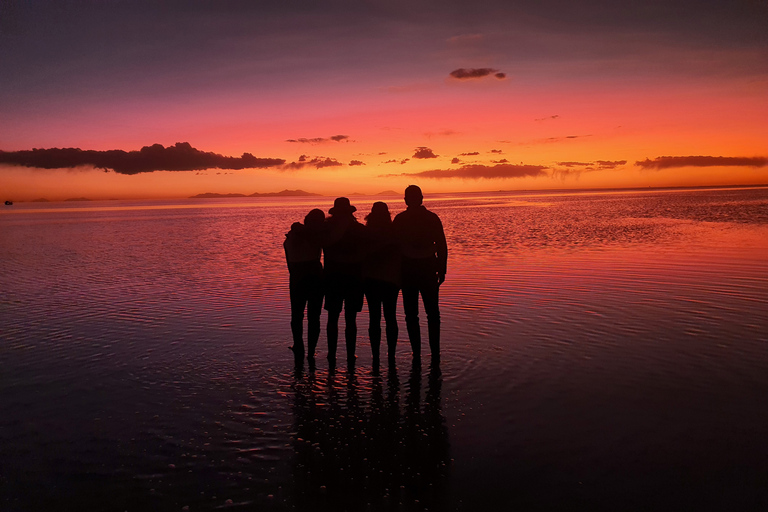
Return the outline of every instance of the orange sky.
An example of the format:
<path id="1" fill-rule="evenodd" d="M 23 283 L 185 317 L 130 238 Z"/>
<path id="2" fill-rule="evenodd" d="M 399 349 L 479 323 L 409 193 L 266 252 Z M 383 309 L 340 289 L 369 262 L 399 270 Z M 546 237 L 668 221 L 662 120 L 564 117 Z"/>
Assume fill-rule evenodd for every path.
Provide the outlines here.
<path id="1" fill-rule="evenodd" d="M 13 200 L 89 198 L 184 197 L 204 192 L 245 193 L 299 189 L 331 195 L 399 190 L 414 182 L 426 191 L 768 184 L 768 49 L 753 15 L 767 15 L 764 6 L 752 6 L 759 11 L 696 13 L 681 26 L 668 18 L 671 11 L 688 7 L 688 2 L 651 3 L 641 10 L 618 11 L 596 0 L 592 11 L 567 12 L 567 4 L 552 1 L 561 11 L 531 11 L 501 3 L 484 14 L 466 10 L 461 1 L 425 24 L 422 13 L 363 11 L 338 16 L 306 6 L 290 12 L 277 8 L 266 15 L 274 24 L 259 32 L 243 21 L 256 14 L 236 1 L 228 11 L 164 12 L 174 22 L 160 31 L 142 10 L 127 7 L 71 12 L 72 26 L 53 16 L 32 22 L 32 13 L 20 8 L 6 36 L 16 43 L 0 69 L 13 79 L 0 83 L 0 148 L 7 156 L 0 165 L 0 193 Z M 200 151 L 237 157 L 246 152 L 260 158 L 280 158 L 285 164 L 259 169 L 158 170 L 130 175 L 86 167 L 42 169 L 13 165 L 13 152 L 42 148 L 136 151 L 153 143 L 168 146 L 184 141 Z M 662 165 L 640 167 L 636 162 L 667 157 L 712 157 L 708 160 L 677 158 Z M 723 16 L 732 16 L 729 27 L 709 30 Z M 185 35 L 196 27 L 206 45 Z M 457 78 L 449 73 L 462 69 L 478 76 Z M 306 163 L 314 160 L 341 164 L 319 168 Z M 205 17 L 218 19 L 218 25 L 204 24 Z"/>

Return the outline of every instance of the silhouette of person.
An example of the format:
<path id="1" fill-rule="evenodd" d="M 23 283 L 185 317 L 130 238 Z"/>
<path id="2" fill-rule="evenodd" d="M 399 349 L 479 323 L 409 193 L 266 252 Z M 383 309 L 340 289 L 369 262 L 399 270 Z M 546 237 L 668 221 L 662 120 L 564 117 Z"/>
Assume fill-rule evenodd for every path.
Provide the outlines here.
<path id="1" fill-rule="evenodd" d="M 364 289 L 369 311 L 369 333 L 374 365 L 378 366 L 382 331 L 381 326 L 382 308 L 384 313 L 389 360 L 394 361 L 398 334 L 396 311 L 401 279 L 400 258 L 399 250 L 394 234 L 391 217 L 387 204 L 383 202 L 374 202 L 370 213 L 366 217 L 366 251 L 363 267 Z"/>
<path id="2" fill-rule="evenodd" d="M 297 362 L 304 360 L 303 325 L 305 307 L 307 312 L 307 350 L 309 360 L 313 359 L 320 333 L 320 319 L 323 297 L 323 268 L 320 260 L 322 245 L 322 233 L 325 217 L 323 210 L 313 209 L 304 217 L 304 224 L 297 222 L 293 223 L 284 243 L 285 254 L 290 275 L 289 288 L 291 307 L 291 326 L 293 341 L 292 351 Z"/>
<path id="3" fill-rule="evenodd" d="M 338 334 L 338 322 L 343 307 L 345 314 L 345 338 L 348 363 L 354 362 L 357 331 L 356 314 L 362 310 L 363 298 L 362 271 L 364 226 L 353 216 L 356 209 L 345 196 L 334 200 L 334 205 L 329 211 L 330 216 L 326 220 L 325 240 L 323 245 L 326 282 L 325 308 L 328 313 L 327 327 L 328 361 L 335 362 Z"/>
<path id="4" fill-rule="evenodd" d="M 422 205 L 423 197 L 421 189 L 415 185 L 410 185 L 405 189 L 404 200 L 408 208 L 396 216 L 393 222 L 394 233 L 399 242 L 402 259 L 402 294 L 407 330 L 414 358 L 421 358 L 421 336 L 418 313 L 419 293 L 421 295 L 427 317 L 429 343 L 432 357 L 439 362 L 440 346 L 440 334 L 439 287 L 445 280 L 447 264 L 447 245 L 441 219 Z"/>

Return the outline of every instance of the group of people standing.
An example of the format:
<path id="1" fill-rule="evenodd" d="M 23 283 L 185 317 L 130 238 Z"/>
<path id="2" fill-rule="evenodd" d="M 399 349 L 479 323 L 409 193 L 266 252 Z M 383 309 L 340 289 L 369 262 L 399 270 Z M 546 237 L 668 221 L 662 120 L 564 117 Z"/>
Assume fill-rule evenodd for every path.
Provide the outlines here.
<path id="1" fill-rule="evenodd" d="M 327 313 L 328 361 L 335 362 L 339 332 L 338 323 L 343 310 L 345 322 L 344 335 L 348 362 L 354 362 L 357 336 L 357 313 L 362 311 L 364 298 L 369 310 L 369 335 L 374 364 L 379 361 L 382 336 L 381 319 L 383 310 L 388 358 L 394 361 L 399 330 L 396 313 L 398 297 L 401 289 L 407 330 L 414 358 L 421 358 L 421 335 L 419 321 L 419 295 L 421 295 L 427 317 L 429 346 L 433 360 L 439 361 L 440 337 L 439 287 L 445 280 L 447 260 L 447 246 L 442 224 L 438 216 L 423 206 L 423 195 L 419 186 L 411 185 L 405 189 L 404 198 L 407 208 L 392 219 L 387 203 L 375 202 L 362 225 L 354 216 L 355 208 L 346 197 L 336 198 L 327 218 L 322 210 L 314 209 L 307 214 L 303 223 L 295 222 L 286 236 L 284 246 L 290 277 L 291 323 L 293 338 L 292 349 L 297 362 L 304 359 L 303 327 L 305 312 L 307 317 L 307 358 L 313 361 L 321 332 L 320 317 L 323 306 Z"/>

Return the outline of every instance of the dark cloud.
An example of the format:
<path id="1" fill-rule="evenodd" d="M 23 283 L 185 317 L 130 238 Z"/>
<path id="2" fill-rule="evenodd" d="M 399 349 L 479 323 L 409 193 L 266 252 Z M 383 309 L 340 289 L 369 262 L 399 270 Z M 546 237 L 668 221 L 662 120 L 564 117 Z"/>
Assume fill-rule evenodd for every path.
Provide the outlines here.
<path id="1" fill-rule="evenodd" d="M 328 167 L 342 166 L 343 164 L 335 159 L 329 158 L 323 159 L 314 159 L 312 162 L 317 169 Z"/>
<path id="2" fill-rule="evenodd" d="M 456 164 L 460 163 L 460 159 L 456 157 L 454 157 L 451 161 L 452 164 Z"/>
<path id="3" fill-rule="evenodd" d="M 468 179 L 504 179 L 530 177 L 547 176 L 545 169 L 549 169 L 546 166 L 526 165 L 498 164 L 493 166 L 479 165 L 465 165 L 457 169 L 440 169 L 430 170 L 414 173 L 404 173 L 392 175 L 385 175 L 381 177 L 405 176 L 438 179 L 449 179 L 453 178 Z"/>
<path id="4" fill-rule="evenodd" d="M 506 159 L 502 159 L 497 161 L 492 161 L 492 163 L 497 164 L 504 164 L 510 162 Z"/>
<path id="5" fill-rule="evenodd" d="M 358 166 L 365 165 L 365 163 L 359 160 L 351 160 L 348 165 L 351 166 Z"/>
<path id="6" fill-rule="evenodd" d="M 410 159 L 411 158 L 404 158 L 406 159 L 402 159 L 399 163 L 402 165 L 406 164 Z"/>
<path id="7" fill-rule="evenodd" d="M 567 161 L 565 162 L 557 162 L 556 165 L 570 168 L 574 167 L 585 166 L 590 166 L 594 164 L 590 162 L 583 162 Z"/>
<path id="8" fill-rule="evenodd" d="M 342 166 L 343 164 L 335 159 L 324 157 L 315 157 L 308 160 L 305 154 L 301 156 L 298 162 L 293 162 L 286 164 L 281 168 L 284 170 L 298 170 L 307 167 L 313 167 L 317 169 L 328 167 Z"/>
<path id="9" fill-rule="evenodd" d="M 423 159 L 436 158 L 440 155 L 435 155 L 432 149 L 425 147 L 419 147 L 415 149 L 415 153 L 412 158 Z"/>
<path id="10" fill-rule="evenodd" d="M 491 151 L 490 149 L 490 153 L 501 154 L 502 152 L 502 150 L 498 149 L 492 149 Z"/>
<path id="11" fill-rule="evenodd" d="M 388 160 L 384 162 L 383 163 L 383 164 L 394 163 L 398 163 L 398 160 L 394 159 L 389 159 L 391 160 Z"/>
<path id="12" fill-rule="evenodd" d="M 503 79 L 507 76 L 497 69 L 489 68 L 459 68 L 449 73 L 451 77 L 457 79 L 468 79 L 483 78 L 492 74 L 498 79 Z"/>
<path id="13" fill-rule="evenodd" d="M 319 137 L 313 138 L 309 138 L 287 139 L 286 142 L 297 143 L 322 144 L 322 143 L 348 141 L 349 137 L 348 135 L 335 135 L 327 138 Z"/>
<path id="14" fill-rule="evenodd" d="M 563 179 L 571 177 L 579 178 L 582 173 L 587 173 L 596 171 L 611 170 L 615 169 L 626 164 L 627 160 L 616 161 L 598 160 L 594 162 L 583 162 L 569 161 L 559 162 L 555 165 L 565 167 L 565 169 L 553 169 L 551 177 Z"/>
<path id="15" fill-rule="evenodd" d="M 573 161 L 557 162 L 556 165 L 568 168 L 579 167 L 586 168 L 583 170 L 605 170 L 614 169 L 617 167 L 625 165 L 627 160 L 615 161 L 598 160 L 594 162 L 577 162 Z"/>
<path id="16" fill-rule="evenodd" d="M 597 164 L 600 170 L 610 169 L 614 169 L 617 167 L 625 165 L 627 162 L 626 160 L 616 161 L 611 161 L 597 160 L 595 163 Z"/>
<path id="17" fill-rule="evenodd" d="M 461 153 L 459 156 L 475 156 L 480 154 L 480 153 L 476 151 L 474 152 Z"/>
<path id="18" fill-rule="evenodd" d="M 128 175 L 158 171 L 187 171 L 211 169 L 230 169 L 265 168 L 285 164 L 285 159 L 258 158 L 249 153 L 245 153 L 240 157 L 230 157 L 210 152 L 204 152 L 194 148 L 188 142 L 180 142 L 166 148 L 160 144 L 143 147 L 137 151 L 110 150 L 102 151 L 67 148 L 36 149 L 10 152 L 0 151 L 0 163 L 36 168 L 50 169 L 89 166 Z"/>
<path id="19" fill-rule="evenodd" d="M 537 118 L 533 120 L 535 121 L 539 121 L 537 122 L 544 121 L 557 119 L 561 116 L 557 115 L 554 115 L 545 117 L 541 118 Z"/>
<path id="20" fill-rule="evenodd" d="M 659 169 L 686 167 L 701 167 L 724 166 L 751 167 L 763 167 L 768 166 L 768 157 L 734 157 L 712 156 L 663 156 L 658 157 L 653 160 L 647 159 L 643 161 L 636 161 L 634 165 L 647 169 Z"/>

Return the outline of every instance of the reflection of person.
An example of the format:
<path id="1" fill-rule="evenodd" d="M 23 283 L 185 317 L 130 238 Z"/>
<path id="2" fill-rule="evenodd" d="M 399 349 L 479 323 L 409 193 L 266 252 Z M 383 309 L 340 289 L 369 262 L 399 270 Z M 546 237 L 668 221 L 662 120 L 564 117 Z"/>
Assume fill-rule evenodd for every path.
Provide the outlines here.
<path id="1" fill-rule="evenodd" d="M 294 392 L 293 427 L 292 487 L 296 510 L 328 511 L 347 510 L 448 510 L 458 508 L 451 497 L 449 430 L 443 413 L 441 395 L 442 379 L 438 367 L 431 365 L 428 378 L 422 386 L 422 369 L 420 361 L 414 359 L 407 382 L 402 386 L 396 365 L 389 365 L 386 378 L 374 372 L 328 372 L 323 379 L 311 372 L 297 375 L 291 386 Z"/>
<path id="2" fill-rule="evenodd" d="M 374 363 L 378 363 L 382 331 L 381 326 L 382 307 L 384 315 L 389 359 L 394 360 L 398 334 L 396 308 L 400 285 L 400 261 L 399 250 L 394 235 L 390 213 L 385 202 L 376 202 L 366 217 L 366 248 L 363 266 L 364 289 L 369 311 L 369 335 Z"/>
<path id="3" fill-rule="evenodd" d="M 418 313 L 418 299 L 421 295 L 427 317 L 429 344 L 433 359 L 439 359 L 440 347 L 440 336 L 439 287 L 445 280 L 447 264 L 447 246 L 442 224 L 438 216 L 424 207 L 422 191 L 418 186 L 412 185 L 406 188 L 404 198 L 407 209 L 396 216 L 393 222 L 393 228 L 400 244 L 402 259 L 402 291 L 406 325 L 414 357 L 418 358 L 421 354 L 421 337 Z"/>
<path id="4" fill-rule="evenodd" d="M 326 289 L 325 308 L 328 313 L 327 329 L 328 349 L 328 360 L 335 361 L 338 336 L 338 321 L 343 307 L 345 314 L 345 337 L 348 363 L 354 361 L 357 331 L 356 314 L 362 310 L 363 298 L 362 275 L 362 249 L 364 228 L 353 215 L 356 210 L 347 197 L 339 197 L 334 202 L 334 206 L 329 210 L 330 216 L 326 221 L 326 237 L 323 245 L 326 281 Z"/>
<path id="5" fill-rule="evenodd" d="M 303 360 L 304 354 L 303 331 L 303 323 L 305 308 L 307 312 L 307 340 L 308 358 L 313 359 L 320 332 L 320 317 L 323 297 L 321 253 L 322 243 L 321 232 L 325 217 L 324 213 L 318 209 L 314 209 L 305 216 L 304 224 L 297 222 L 292 225 L 290 230 L 286 235 L 284 246 L 290 277 L 289 286 L 291 306 L 291 327 L 293 338 L 292 350 L 297 361 Z"/>

